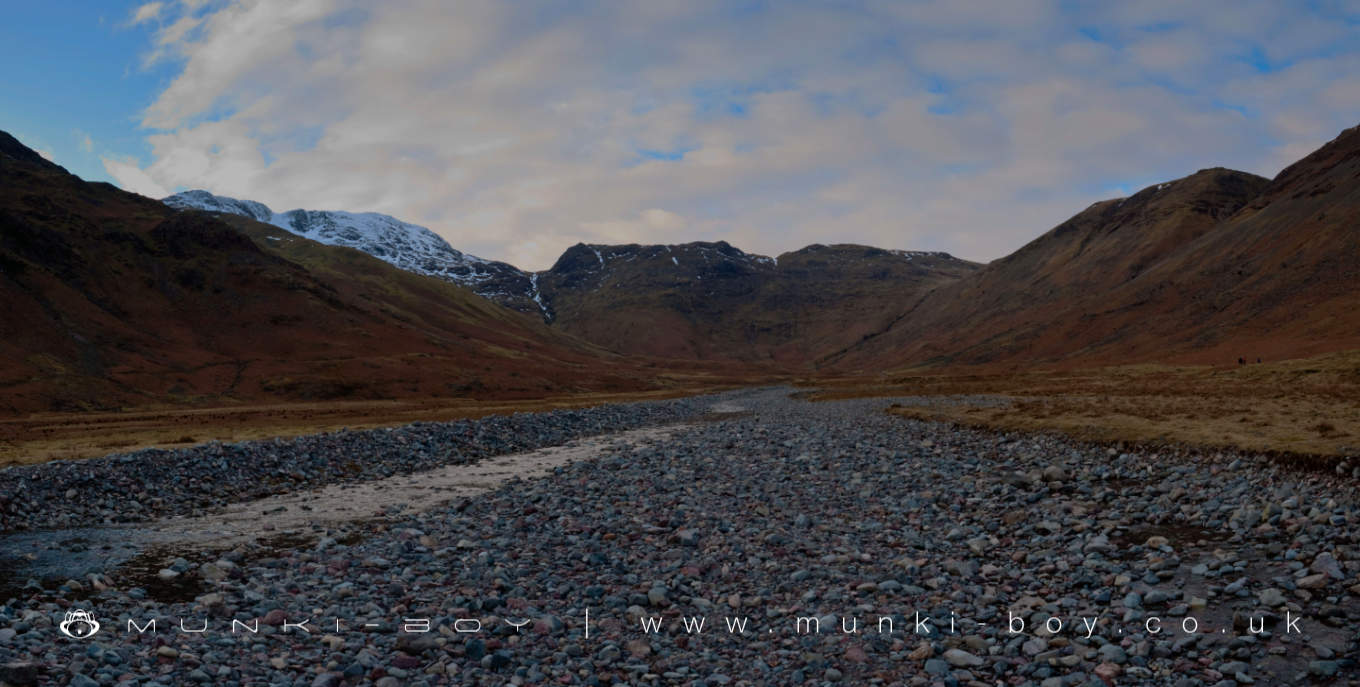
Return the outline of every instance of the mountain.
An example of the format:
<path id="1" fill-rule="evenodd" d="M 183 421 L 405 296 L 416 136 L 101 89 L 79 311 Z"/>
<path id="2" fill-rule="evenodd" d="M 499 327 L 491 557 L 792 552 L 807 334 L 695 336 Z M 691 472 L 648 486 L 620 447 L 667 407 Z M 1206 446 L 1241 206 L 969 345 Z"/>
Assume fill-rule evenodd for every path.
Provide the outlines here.
<path id="1" fill-rule="evenodd" d="M 402 221 L 385 214 L 306 210 L 298 209 L 278 214 L 262 203 L 215 195 L 205 190 L 191 190 L 163 198 L 162 202 L 173 208 L 237 215 L 279 227 L 298 235 L 324 244 L 355 248 L 411 272 L 440 278 L 470 288 L 478 294 L 523 312 L 536 312 L 537 308 L 528 295 L 531 289 L 530 275 L 506 263 L 484 259 L 458 251 L 428 228 Z"/>
<path id="2" fill-rule="evenodd" d="M 961 278 L 979 266 L 943 253 L 892 251 L 856 245 L 814 245 L 774 258 L 748 254 L 722 241 L 667 245 L 577 245 L 567 250 L 551 268 L 536 277 L 538 295 L 556 327 L 611 350 L 633 354 L 690 359 L 772 361 L 784 365 L 800 365 L 814 356 L 841 348 L 886 324 L 892 303 Z"/>
<path id="3" fill-rule="evenodd" d="M 247 217 L 323 243 L 356 248 L 404 269 L 465 285 L 483 297 L 520 312 L 535 314 L 555 327 L 608 349 L 623 354 L 710 360 L 760 360 L 793 365 L 840 348 L 885 325 L 891 304 L 969 273 L 978 265 L 940 253 L 893 251 L 854 245 L 812 246 L 775 258 L 748 254 L 724 242 L 665 245 L 577 245 L 568 249 L 549 270 L 533 273 L 459 252 L 430 230 L 382 214 L 295 210 L 277 214 L 261 203 L 213 195 L 205 191 L 187 191 L 162 200 L 167 206 Z"/>
<path id="4" fill-rule="evenodd" d="M 912 303 L 891 324 L 858 343 L 823 358 L 818 363 L 848 370 L 957 365 L 1007 366 L 1100 364 L 1155 361 L 1223 364 L 1239 359 L 1295 357 L 1360 346 L 1360 231 L 1360 131 L 1352 129 L 1271 180 L 1218 167 L 1147 188 L 1130 197 L 1099 202 L 969 278 L 937 290 Z"/>
<path id="5" fill-rule="evenodd" d="M 623 359 L 544 325 L 540 319 L 500 307 L 453 283 L 404 271 L 355 249 L 319 243 L 248 217 L 179 210 L 102 183 L 86 183 L 0 131 L 0 303 L 0 411 L 11 413 L 325 399 L 454 396 L 513 398 L 577 392 L 657 388 L 670 374 L 654 362 Z"/>
<path id="6" fill-rule="evenodd" d="M 620 354 L 694 361 L 732 361 L 839 374 L 950 366 L 1062 366 L 1154 361 L 1200 363 L 1300 356 L 1360 346 L 1357 297 L 1360 212 L 1360 134 L 1354 128 L 1272 179 L 1217 167 L 1145 188 L 1129 197 L 1097 202 L 1013 253 L 984 266 L 937 253 L 892 251 L 856 245 L 815 245 L 775 257 L 748 254 L 724 242 L 659 245 L 574 245 L 548 270 L 532 273 L 459 253 L 429 231 L 385 216 L 295 211 L 279 215 L 259 204 L 191 192 L 166 202 L 270 221 L 299 235 L 358 248 L 408 269 L 465 284 L 490 300 L 539 318 L 557 331 Z"/>

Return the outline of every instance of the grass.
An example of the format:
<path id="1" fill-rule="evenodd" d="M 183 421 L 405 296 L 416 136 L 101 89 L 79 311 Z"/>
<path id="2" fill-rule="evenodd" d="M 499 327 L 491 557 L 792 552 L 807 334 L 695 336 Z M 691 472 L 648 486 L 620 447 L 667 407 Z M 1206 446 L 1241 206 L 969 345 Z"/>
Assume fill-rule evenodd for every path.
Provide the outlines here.
<path id="1" fill-rule="evenodd" d="M 1008 430 L 1061 432 L 1079 439 L 1104 442 L 1167 442 L 1319 456 L 1360 455 L 1360 354 L 1360 350 L 1307 358 L 1228 367 L 1141 365 L 1068 370 L 905 372 L 877 378 L 805 378 L 798 383 L 818 389 L 809 395 L 816 399 L 886 396 L 919 397 L 892 408 L 892 412 L 908 417 Z M 725 384 L 675 379 L 664 390 L 647 392 L 583 393 L 504 401 L 448 398 L 401 400 L 305 402 L 263 405 L 89 413 L 49 413 L 0 420 L 0 465 L 89 457 L 147 447 L 182 447 L 209 440 L 230 441 L 297 435 L 343 428 L 364 428 L 478 417 L 491 414 L 590 406 L 605 403 L 677 397 L 743 385 L 741 380 L 729 378 Z M 749 383 L 775 383 L 773 379 L 752 379 Z"/>
<path id="2" fill-rule="evenodd" d="M 919 400 L 900 403 L 891 411 L 908 417 L 1007 430 L 1060 432 L 1079 439 L 1104 442 L 1173 442 L 1204 446 L 1323 456 L 1360 455 L 1360 350 L 1315 357 L 1227 367 L 1143 365 L 1064 370 L 928 374 L 901 374 L 890 379 L 866 380 L 845 379 L 822 382 L 823 390 L 812 397 L 824 399 L 870 396 L 916 396 Z M 969 400 L 977 396 L 987 397 L 987 403 Z"/>
<path id="3" fill-rule="evenodd" d="M 47 413 L 0 420 L 0 466 L 38 463 L 58 459 L 77 459 L 152 447 L 179 448 L 213 440 L 226 442 L 300 435 L 348 428 L 357 429 L 400 425 L 420 421 L 444 421 L 518 412 L 588 407 L 608 403 L 673 398 L 718 390 L 724 386 L 678 386 L 660 391 L 574 394 L 527 400 L 499 401 L 447 398 L 381 401 L 345 401 L 90 413 Z"/>

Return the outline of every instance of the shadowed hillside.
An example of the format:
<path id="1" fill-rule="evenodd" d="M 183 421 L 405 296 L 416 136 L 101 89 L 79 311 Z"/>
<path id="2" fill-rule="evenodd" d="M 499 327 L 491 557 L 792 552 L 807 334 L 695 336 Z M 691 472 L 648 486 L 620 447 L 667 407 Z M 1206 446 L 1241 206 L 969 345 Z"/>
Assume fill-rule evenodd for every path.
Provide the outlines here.
<path id="1" fill-rule="evenodd" d="M 1004 259 L 993 262 L 973 276 L 917 299 L 890 327 L 821 361 L 836 368 L 868 370 L 910 366 L 974 365 L 1099 364 L 1143 361 L 1226 362 L 1239 359 L 1297 357 L 1360 346 L 1360 288 L 1360 132 L 1352 128 L 1312 155 L 1285 170 L 1273 181 L 1231 170 L 1211 169 L 1145 189 L 1129 198 L 1098 202 Z"/>
<path id="2" fill-rule="evenodd" d="M 538 276 L 537 286 L 552 325 L 609 349 L 624 353 L 706 360 L 771 361 L 784 366 L 801 366 L 811 359 L 853 343 L 888 324 L 899 303 L 970 274 L 979 266 L 942 253 L 892 251 L 857 245 L 814 245 L 773 258 L 748 254 L 724 242 L 671 245 L 577 245 L 566 251 L 552 268 Z"/>
<path id="3" fill-rule="evenodd" d="M 1352 129 L 1271 180 L 1217 167 L 1150 187 L 1128 198 L 1098 202 L 1003 259 L 981 266 L 941 253 L 894 251 L 854 245 L 815 245 L 774 258 L 747 254 L 725 242 L 666 245 L 574 245 L 547 272 L 525 273 L 513 307 L 533 304 L 535 314 L 518 313 L 446 281 L 405 271 L 356 249 L 324 245 L 246 216 L 177 210 L 105 184 L 83 182 L 6 135 L 0 141 L 0 292 L 4 300 L 0 408 L 20 412 L 196 405 L 218 402 L 449 397 L 513 399 L 559 394 L 670 388 L 678 381 L 747 380 L 793 370 L 872 374 L 909 368 L 1070 366 L 1153 361 L 1196 363 L 1298 357 L 1360 346 L 1360 131 Z"/>
<path id="4" fill-rule="evenodd" d="M 536 319 L 505 309 L 447 282 L 402 271 L 357 250 L 322 245 L 248 219 L 179 211 L 103 183 L 87 183 L 45 160 L 6 134 L 0 134 L 0 299 L 6 310 L 0 321 L 0 410 L 10 413 L 262 401 L 448 396 L 519 398 L 574 392 L 653 388 L 667 384 L 664 374 L 549 329 Z"/>

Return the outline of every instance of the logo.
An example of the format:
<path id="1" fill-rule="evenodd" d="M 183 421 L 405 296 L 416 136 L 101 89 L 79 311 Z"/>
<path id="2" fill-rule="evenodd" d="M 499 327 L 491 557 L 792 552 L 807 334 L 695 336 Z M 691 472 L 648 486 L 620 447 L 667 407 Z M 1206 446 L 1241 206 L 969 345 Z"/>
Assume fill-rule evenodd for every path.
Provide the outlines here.
<path id="1" fill-rule="evenodd" d="M 86 639 L 91 637 L 99 631 L 100 625 L 95 619 L 92 613 L 81 609 L 66 612 L 63 622 L 59 624 L 58 628 L 61 632 L 69 637 L 77 639 Z"/>

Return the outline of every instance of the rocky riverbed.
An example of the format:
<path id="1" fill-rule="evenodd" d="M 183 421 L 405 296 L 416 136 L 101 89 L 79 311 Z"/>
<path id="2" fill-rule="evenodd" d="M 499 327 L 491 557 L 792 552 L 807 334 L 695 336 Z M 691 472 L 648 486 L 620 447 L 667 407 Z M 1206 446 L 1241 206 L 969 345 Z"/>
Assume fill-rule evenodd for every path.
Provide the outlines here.
<path id="1" fill-rule="evenodd" d="M 0 532 L 143 521 L 160 516 L 201 514 L 231 503 L 330 484 L 369 480 L 566 443 L 570 440 L 687 419 L 710 406 L 702 397 L 644 403 L 603 405 L 585 409 L 527 413 L 448 422 L 420 422 L 393 428 L 347 430 L 290 438 L 232 443 L 214 442 L 180 449 L 149 449 L 85 460 L 64 460 L 0 470 Z"/>
<path id="2" fill-rule="evenodd" d="M 1290 471 L 1252 455 L 1129 452 L 1040 436 L 970 431 L 887 416 L 888 399 L 811 403 L 788 398 L 788 390 L 759 390 L 647 407 L 647 415 L 605 431 L 700 417 L 717 404 L 723 415 L 675 427 L 662 441 L 603 441 L 587 455 L 545 469 L 545 473 L 420 510 L 392 506 L 357 520 L 294 521 L 276 534 L 217 549 L 147 549 L 123 565 L 75 579 L 16 585 L 0 612 L 0 681 L 18 684 L 501 685 L 1206 685 L 1354 683 L 1360 613 L 1359 512 L 1354 480 Z M 530 433 L 481 448 L 482 426 L 403 428 L 424 438 L 407 447 L 426 458 L 402 459 L 398 441 L 383 455 L 329 436 L 294 440 L 306 456 L 288 484 L 225 491 L 210 505 L 164 496 L 152 515 L 200 514 L 268 492 L 409 473 L 553 443 L 557 435 L 550 414 L 488 421 L 521 423 Z M 41 519 L 10 510 L 10 527 L 62 526 L 93 513 L 110 522 L 136 520 L 135 513 L 99 505 Z M 67 639 L 57 627 L 76 609 L 90 611 L 102 627 L 92 639 Z M 142 479 L 157 479 L 155 466 L 120 457 L 108 460 Z M 291 468 L 284 441 L 266 466 L 242 478 Z M 331 466 L 353 461 L 371 472 L 332 478 Z M 10 502 L 28 502 L 0 472 Z M 220 446 L 201 449 L 210 468 L 214 451 L 257 451 Z M 20 533 L 34 543 L 70 534 Z"/>

